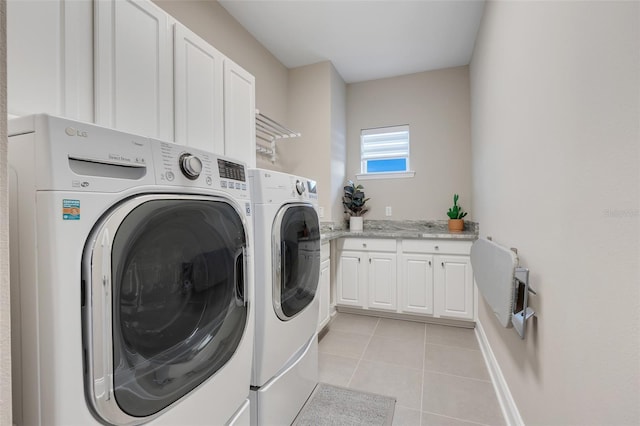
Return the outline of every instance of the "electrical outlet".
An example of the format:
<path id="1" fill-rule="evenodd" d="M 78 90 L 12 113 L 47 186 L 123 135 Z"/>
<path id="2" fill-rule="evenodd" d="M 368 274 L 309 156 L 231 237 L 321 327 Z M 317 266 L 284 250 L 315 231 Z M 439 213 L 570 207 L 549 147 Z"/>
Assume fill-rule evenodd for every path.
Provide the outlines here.
<path id="1" fill-rule="evenodd" d="M 385 215 L 388 216 L 392 216 L 392 207 L 390 206 L 386 206 L 385 211 Z"/>
<path id="2" fill-rule="evenodd" d="M 319 218 L 324 218 L 324 207 L 320 206 L 318 208 L 318 214 Z"/>

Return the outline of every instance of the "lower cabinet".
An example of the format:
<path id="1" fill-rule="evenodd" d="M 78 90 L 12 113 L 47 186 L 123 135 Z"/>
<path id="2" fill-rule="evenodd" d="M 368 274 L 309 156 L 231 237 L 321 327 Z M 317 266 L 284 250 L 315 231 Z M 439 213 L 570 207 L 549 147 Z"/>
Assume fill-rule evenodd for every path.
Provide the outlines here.
<path id="1" fill-rule="evenodd" d="M 444 318 L 462 320 L 475 320 L 475 299 L 473 277 L 469 256 L 472 241 L 365 239 L 345 238 L 337 243 L 339 253 L 337 269 L 337 305 L 341 306 L 429 316 L 436 318 Z"/>
<path id="2" fill-rule="evenodd" d="M 434 301 L 434 315 L 438 317 L 444 317 L 460 319 L 474 319 L 474 297 L 473 278 L 470 260 L 468 256 L 435 256 L 436 264 L 434 270 Z"/>
<path id="3" fill-rule="evenodd" d="M 366 253 L 362 252 L 348 251 L 343 251 L 340 255 L 337 270 L 337 296 L 336 301 L 337 305 L 349 306 L 362 308 L 366 307 L 365 300 L 365 277 L 364 265 L 361 260 L 366 257 Z"/>
<path id="4" fill-rule="evenodd" d="M 397 263 L 396 240 L 368 239 L 347 239 L 338 241 L 339 259 L 337 270 L 337 305 L 392 311 L 397 311 Z"/>
<path id="5" fill-rule="evenodd" d="M 320 277 L 317 291 L 317 295 L 319 302 L 319 314 L 317 330 L 319 332 L 330 322 L 330 292 L 331 282 L 330 248 L 330 244 L 327 242 L 322 244 L 321 249 L 321 254 Z"/>
<path id="6" fill-rule="evenodd" d="M 434 279 L 433 272 L 434 256 L 425 254 L 415 253 L 403 253 L 401 256 L 401 272 L 402 276 L 400 280 L 402 290 L 401 303 L 400 308 L 402 312 L 432 315 L 434 312 L 434 298 L 433 291 Z"/>

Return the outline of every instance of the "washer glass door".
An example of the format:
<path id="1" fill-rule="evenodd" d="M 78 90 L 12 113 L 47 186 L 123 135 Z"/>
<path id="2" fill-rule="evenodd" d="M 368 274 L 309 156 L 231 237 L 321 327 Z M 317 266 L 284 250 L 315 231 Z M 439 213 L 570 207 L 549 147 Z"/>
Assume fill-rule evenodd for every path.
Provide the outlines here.
<path id="1" fill-rule="evenodd" d="M 277 215 L 274 225 L 274 269 L 275 273 L 273 287 L 274 309 L 278 317 L 284 321 L 291 319 L 304 310 L 313 300 L 318 286 L 320 265 L 320 233 L 318 216 L 313 206 L 306 204 L 291 204 L 283 207 Z"/>
<path id="2" fill-rule="evenodd" d="M 94 407 L 99 416 L 111 423 L 130 423 L 132 417 L 146 420 L 182 397 L 223 367 L 235 352 L 243 336 L 248 315 L 245 297 L 245 253 L 247 241 L 243 222 L 236 210 L 229 204 L 220 200 L 191 197 L 160 199 L 156 197 L 130 200 L 109 216 L 96 233 L 97 245 L 113 236 L 110 251 L 93 250 L 91 256 L 91 293 L 87 300 L 92 311 L 84 316 L 92 325 L 85 330 L 85 340 L 91 341 L 91 379 L 87 382 L 92 389 Z M 101 394 L 99 382 L 107 382 L 107 393 Z M 111 281 L 111 291 L 103 289 L 105 280 Z M 110 372 L 112 370 L 112 389 L 109 389 Z"/>

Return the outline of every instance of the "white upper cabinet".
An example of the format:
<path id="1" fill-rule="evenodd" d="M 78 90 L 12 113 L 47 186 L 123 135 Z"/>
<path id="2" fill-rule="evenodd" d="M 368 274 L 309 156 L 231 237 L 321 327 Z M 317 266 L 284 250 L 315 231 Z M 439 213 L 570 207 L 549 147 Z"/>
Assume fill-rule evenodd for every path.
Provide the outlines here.
<path id="1" fill-rule="evenodd" d="M 223 70 L 224 56 L 212 46 L 180 23 L 176 23 L 174 29 L 174 47 L 175 125 L 175 141 L 178 143 L 217 153 L 224 154 L 223 81 Z"/>
<path id="2" fill-rule="evenodd" d="M 169 140 L 174 140 L 173 121 L 173 85 L 172 78 L 173 68 L 171 28 L 168 15 L 150 1 L 118 0 L 100 0 L 95 2 L 95 122 L 101 125 L 146 136 Z"/>
<path id="3" fill-rule="evenodd" d="M 227 156 L 246 163 L 250 167 L 256 166 L 255 117 L 255 78 L 149 0 L 62 0 L 30 1 L 14 0 L 7 3 L 8 85 L 8 113 L 17 116 L 38 113 L 46 113 L 89 122 L 148 137 L 171 141 Z"/>
<path id="4" fill-rule="evenodd" d="M 89 1 L 7 1 L 7 73 L 8 113 L 13 116 L 18 116 L 39 113 L 47 113 L 85 121 L 93 122 L 93 47 L 92 43 L 93 3 Z"/>
<path id="5" fill-rule="evenodd" d="M 255 77 L 229 59 L 225 59 L 224 64 L 224 111 L 225 155 L 246 162 L 248 167 L 252 168 L 256 167 L 255 113 Z"/>

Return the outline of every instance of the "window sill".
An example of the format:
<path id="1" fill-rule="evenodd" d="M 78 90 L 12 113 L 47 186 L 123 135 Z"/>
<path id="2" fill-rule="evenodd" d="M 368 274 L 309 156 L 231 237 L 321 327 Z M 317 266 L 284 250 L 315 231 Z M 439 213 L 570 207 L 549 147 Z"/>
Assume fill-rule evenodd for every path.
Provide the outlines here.
<path id="1" fill-rule="evenodd" d="M 415 175 L 415 171 L 409 171 L 407 172 L 390 172 L 376 173 L 360 174 L 356 174 L 356 180 L 364 180 L 387 179 L 392 179 L 413 178 Z"/>

